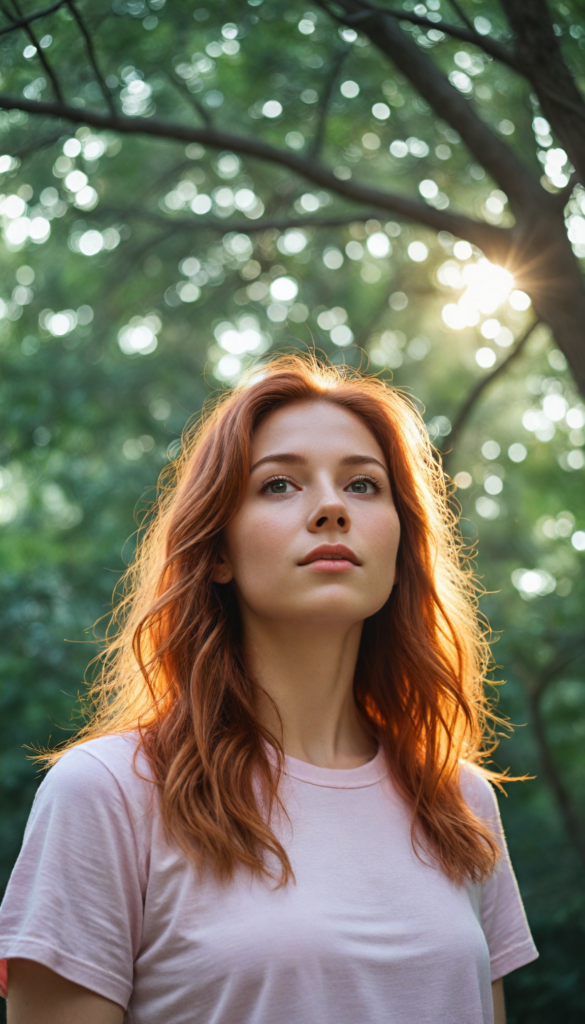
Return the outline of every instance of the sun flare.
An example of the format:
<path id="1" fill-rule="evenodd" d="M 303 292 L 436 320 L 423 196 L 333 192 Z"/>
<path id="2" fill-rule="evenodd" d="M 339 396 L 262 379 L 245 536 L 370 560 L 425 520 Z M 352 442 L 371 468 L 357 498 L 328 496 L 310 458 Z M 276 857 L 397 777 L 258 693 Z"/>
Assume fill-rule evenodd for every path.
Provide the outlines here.
<path id="1" fill-rule="evenodd" d="M 475 263 L 470 263 L 461 269 L 459 287 L 465 288 L 457 303 L 448 303 L 443 310 L 443 318 L 447 326 L 456 330 L 478 325 L 482 314 L 487 315 L 494 313 L 511 295 L 514 285 L 513 274 L 501 267 L 491 263 L 486 258 L 481 258 Z"/>

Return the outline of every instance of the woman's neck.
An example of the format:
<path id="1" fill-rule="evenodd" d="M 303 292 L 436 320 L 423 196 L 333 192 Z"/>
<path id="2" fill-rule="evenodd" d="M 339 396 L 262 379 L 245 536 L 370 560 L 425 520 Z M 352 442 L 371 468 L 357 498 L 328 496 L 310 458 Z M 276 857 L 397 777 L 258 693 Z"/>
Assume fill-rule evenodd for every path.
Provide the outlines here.
<path id="1" fill-rule="evenodd" d="M 282 740 L 284 751 L 288 755 L 319 766 L 333 768 L 352 768 L 367 762 L 375 755 L 376 745 L 362 722 L 353 697 L 353 682 L 363 623 L 350 625 L 265 623 L 246 618 L 244 629 L 246 655 L 252 675 L 261 687 L 258 708 L 262 722 L 274 736 Z"/>

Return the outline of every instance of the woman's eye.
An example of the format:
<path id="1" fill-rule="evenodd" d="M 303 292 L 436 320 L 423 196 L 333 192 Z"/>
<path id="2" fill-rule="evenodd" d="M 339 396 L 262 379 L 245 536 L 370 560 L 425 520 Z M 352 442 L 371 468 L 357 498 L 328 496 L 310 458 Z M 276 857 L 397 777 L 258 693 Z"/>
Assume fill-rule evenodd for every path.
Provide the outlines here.
<path id="1" fill-rule="evenodd" d="M 362 494 L 371 493 L 376 493 L 376 487 L 372 481 L 361 479 L 353 481 L 349 486 L 348 490 L 354 493 Z"/>
<path id="2" fill-rule="evenodd" d="M 279 479 L 271 481 L 267 484 L 265 489 L 267 493 L 278 494 L 288 493 L 287 492 L 289 485 L 289 481 L 282 479 Z"/>

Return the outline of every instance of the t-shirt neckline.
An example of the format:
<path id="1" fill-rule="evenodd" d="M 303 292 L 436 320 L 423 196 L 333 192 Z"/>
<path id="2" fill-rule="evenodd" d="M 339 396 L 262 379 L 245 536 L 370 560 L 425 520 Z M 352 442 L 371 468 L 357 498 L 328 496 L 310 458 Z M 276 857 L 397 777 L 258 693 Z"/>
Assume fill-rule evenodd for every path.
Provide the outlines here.
<path id="1" fill-rule="evenodd" d="M 355 768 L 349 769 L 335 769 L 318 766 L 298 759 L 285 754 L 284 770 L 287 775 L 299 781 L 313 785 L 337 789 L 356 789 L 371 786 L 381 781 L 387 774 L 387 766 L 383 748 L 379 746 L 377 753 L 372 760 Z"/>

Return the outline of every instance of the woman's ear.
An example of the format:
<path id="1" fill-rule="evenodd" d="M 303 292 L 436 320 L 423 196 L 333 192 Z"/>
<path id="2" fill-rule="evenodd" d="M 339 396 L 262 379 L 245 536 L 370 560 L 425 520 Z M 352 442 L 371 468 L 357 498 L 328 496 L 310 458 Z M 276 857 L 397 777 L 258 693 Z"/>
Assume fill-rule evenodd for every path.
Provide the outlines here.
<path id="1" fill-rule="evenodd" d="M 212 581 L 222 584 L 226 584 L 233 579 L 233 572 L 228 557 L 220 555 L 212 574 Z"/>

